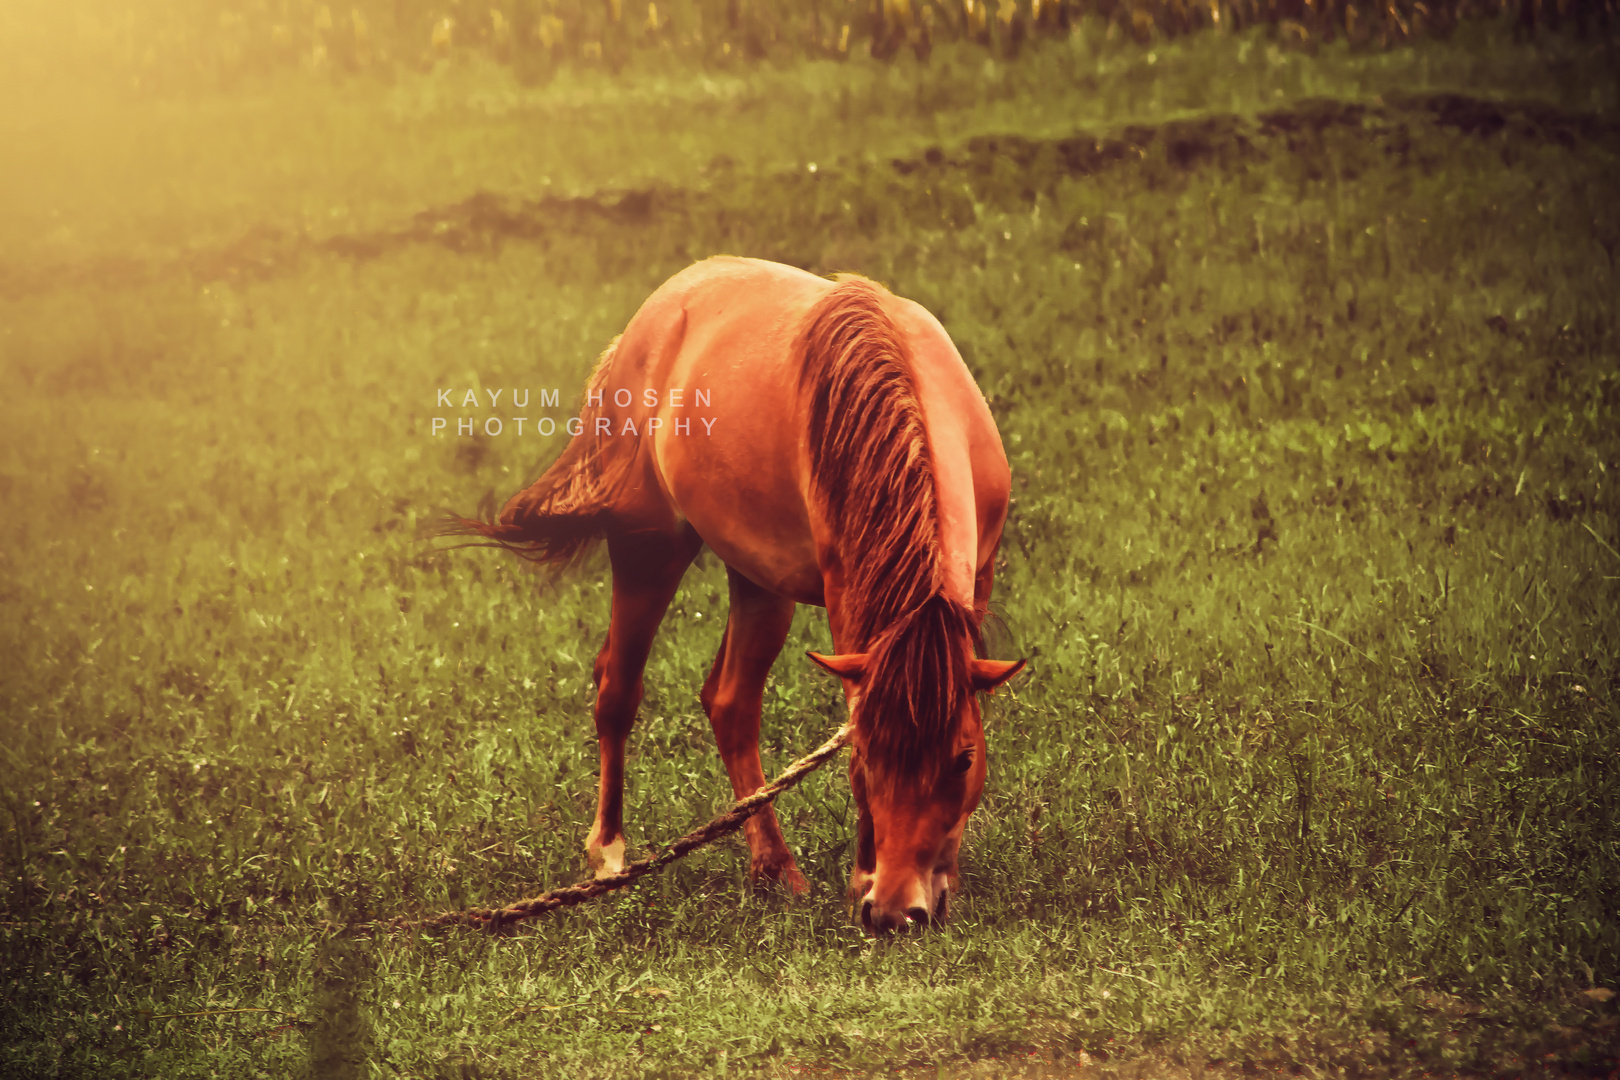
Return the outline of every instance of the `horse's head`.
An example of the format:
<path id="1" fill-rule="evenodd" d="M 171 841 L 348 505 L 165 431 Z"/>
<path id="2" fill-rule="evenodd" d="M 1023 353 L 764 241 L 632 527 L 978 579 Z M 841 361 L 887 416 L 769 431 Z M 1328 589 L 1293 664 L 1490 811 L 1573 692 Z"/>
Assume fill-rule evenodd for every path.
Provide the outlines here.
<path id="1" fill-rule="evenodd" d="M 855 862 L 850 885 L 850 900 L 867 932 L 878 935 L 947 918 L 948 890 L 956 885 L 958 848 L 968 817 L 980 801 L 986 777 L 986 745 L 977 694 L 993 690 L 1022 669 L 1025 661 L 1005 662 L 973 658 L 968 637 L 939 642 L 937 634 L 907 634 L 889 634 L 867 653 L 810 657 L 843 680 L 855 727 L 849 775 L 859 814 Z"/>

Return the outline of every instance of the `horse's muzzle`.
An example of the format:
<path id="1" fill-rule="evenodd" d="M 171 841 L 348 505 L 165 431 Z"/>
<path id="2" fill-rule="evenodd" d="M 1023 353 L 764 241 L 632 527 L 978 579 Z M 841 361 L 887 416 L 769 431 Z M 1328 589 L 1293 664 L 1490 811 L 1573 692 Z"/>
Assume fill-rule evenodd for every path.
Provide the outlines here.
<path id="1" fill-rule="evenodd" d="M 869 897 L 860 902 L 860 915 L 862 928 L 874 937 L 885 937 L 897 932 L 903 933 L 925 928 L 931 920 L 928 910 L 920 906 L 913 906 L 904 910 L 878 908 Z"/>

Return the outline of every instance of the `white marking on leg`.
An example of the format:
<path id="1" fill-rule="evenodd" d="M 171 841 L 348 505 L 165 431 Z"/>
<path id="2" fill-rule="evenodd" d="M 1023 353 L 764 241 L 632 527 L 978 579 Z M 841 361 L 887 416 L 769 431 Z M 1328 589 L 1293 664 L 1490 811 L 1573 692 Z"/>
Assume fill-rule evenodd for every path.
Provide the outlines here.
<path id="1" fill-rule="evenodd" d="M 594 837 L 587 842 L 586 849 L 589 866 L 595 877 L 600 878 L 617 874 L 623 871 L 625 843 L 622 836 L 607 845 L 594 844 Z"/>

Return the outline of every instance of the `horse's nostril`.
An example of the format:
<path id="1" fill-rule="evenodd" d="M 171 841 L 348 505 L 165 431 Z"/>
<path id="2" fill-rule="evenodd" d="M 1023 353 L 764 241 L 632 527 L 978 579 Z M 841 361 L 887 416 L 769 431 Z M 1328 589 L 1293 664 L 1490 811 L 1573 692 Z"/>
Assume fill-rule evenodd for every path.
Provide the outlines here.
<path id="1" fill-rule="evenodd" d="M 915 925 L 920 926 L 927 923 L 929 919 L 928 911 L 925 907 L 918 906 L 907 909 L 907 916 L 910 922 Z"/>

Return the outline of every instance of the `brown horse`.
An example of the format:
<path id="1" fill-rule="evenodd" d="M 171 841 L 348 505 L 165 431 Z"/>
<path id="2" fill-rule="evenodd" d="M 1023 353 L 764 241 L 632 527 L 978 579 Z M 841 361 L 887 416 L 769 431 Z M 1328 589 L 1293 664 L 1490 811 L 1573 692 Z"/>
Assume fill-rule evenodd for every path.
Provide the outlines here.
<path id="1" fill-rule="evenodd" d="M 677 274 L 653 294 L 598 361 L 572 441 L 538 481 L 509 500 L 494 523 L 459 520 L 451 531 L 478 534 L 540 563 L 563 564 L 605 537 L 613 574 L 611 628 L 594 665 L 600 768 L 598 806 L 585 851 L 597 874 L 616 872 L 623 864 L 622 791 L 626 740 L 641 699 L 643 670 L 655 632 L 688 565 L 706 543 L 728 567 L 730 612 L 721 647 L 700 694 L 737 796 L 764 784 L 758 746 L 764 684 L 788 632 L 796 602 L 826 606 L 836 655 L 810 657 L 841 678 L 855 728 L 849 774 L 860 817 L 850 895 L 868 932 L 879 933 L 945 918 L 963 829 L 984 788 L 987 752 L 976 692 L 992 690 L 1024 665 L 974 658 L 1009 496 L 1010 472 L 987 405 L 943 328 L 927 311 L 858 276 L 827 280 L 790 267 L 746 258 L 713 258 Z M 807 888 L 769 806 L 746 823 L 754 878 Z"/>

